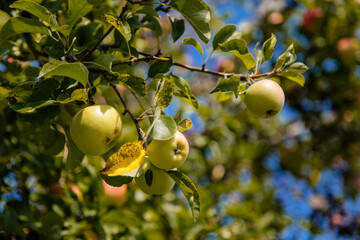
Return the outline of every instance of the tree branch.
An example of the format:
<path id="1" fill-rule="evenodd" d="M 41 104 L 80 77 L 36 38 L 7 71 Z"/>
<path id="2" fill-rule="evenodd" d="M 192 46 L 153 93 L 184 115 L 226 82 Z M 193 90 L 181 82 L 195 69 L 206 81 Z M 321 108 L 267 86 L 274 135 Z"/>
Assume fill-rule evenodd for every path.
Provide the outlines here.
<path id="1" fill-rule="evenodd" d="M 118 65 L 125 64 L 132 65 L 133 63 L 143 61 L 148 62 L 153 60 L 157 60 L 168 61 L 171 59 L 167 58 L 161 58 L 154 55 L 148 55 L 145 57 L 141 58 L 137 58 L 133 56 L 128 60 L 124 61 L 118 61 L 113 63 L 112 66 L 116 66 Z"/>
<path id="2" fill-rule="evenodd" d="M 216 71 L 208 70 L 202 67 L 202 68 L 195 67 L 180 63 L 174 62 L 173 65 L 176 66 L 187 69 L 191 71 L 195 71 L 209 74 L 225 78 L 233 76 L 238 76 L 242 79 L 241 80 L 245 81 L 247 80 L 247 76 L 246 74 L 228 73 L 220 72 Z M 255 74 L 249 75 L 249 78 L 253 79 L 257 79 L 263 77 L 271 76 L 279 74 L 283 71 L 282 70 L 278 70 L 272 72 L 260 74 Z"/>

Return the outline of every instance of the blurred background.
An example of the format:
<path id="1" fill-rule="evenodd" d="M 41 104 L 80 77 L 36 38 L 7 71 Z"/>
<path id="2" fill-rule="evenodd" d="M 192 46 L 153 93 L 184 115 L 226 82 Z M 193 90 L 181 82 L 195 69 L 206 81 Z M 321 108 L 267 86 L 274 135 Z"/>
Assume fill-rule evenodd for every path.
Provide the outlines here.
<path id="1" fill-rule="evenodd" d="M 171 71 L 188 80 L 199 103 L 198 111 L 176 98 L 164 112 L 168 115 L 192 119 L 193 128 L 185 132 L 191 146 L 189 158 L 179 169 L 188 175 L 200 190 L 201 216 L 195 224 L 185 198 L 177 187 L 171 192 L 161 196 L 147 196 L 134 183 L 116 189 L 103 183 L 98 172 L 104 161 L 99 157 L 86 157 L 78 168 L 66 172 L 61 153 L 64 143 L 63 135 L 52 128 L 46 121 L 34 121 L 10 110 L 6 100 L 0 97 L 0 171 L 1 175 L 0 226 L 0 238 L 7 231 L 14 231 L 13 237 L 33 239 L 204 239 L 296 239 L 305 240 L 360 239 L 360 53 L 360 0 L 306 0 L 302 1 L 282 0 L 206 0 L 213 12 L 212 35 L 226 24 L 235 24 L 252 51 L 257 42 L 263 43 L 273 33 L 278 37 L 273 59 L 262 66 L 261 72 L 271 71 L 278 57 L 293 42 L 298 60 L 310 67 L 304 74 L 306 81 L 304 88 L 292 82 L 281 82 L 286 98 L 285 106 L 280 114 L 270 120 L 261 120 L 248 113 L 240 98 L 230 97 L 219 99 L 210 92 L 217 82 L 217 78 L 201 73 L 194 73 L 175 67 Z M 151 30 L 142 30 L 135 44 L 140 51 L 155 53 L 159 45 L 165 57 L 172 55 L 175 61 L 199 67 L 211 51 L 211 44 L 204 45 L 204 60 L 193 47 L 179 44 L 184 37 L 197 37 L 190 27 L 178 42 L 172 43 L 170 22 L 164 13 L 160 21 L 163 31 L 160 42 Z M 241 63 L 230 55 L 215 52 L 208 61 L 206 67 L 218 71 L 245 73 Z M 18 62 L 16 56 L 7 55 L 0 62 L 0 80 L 14 77 L 8 69 L 17 68 L 28 71 L 39 66 L 37 62 Z M 136 131 L 129 118 L 125 115 L 123 135 L 118 145 L 137 139 Z M 121 107 L 107 87 L 99 87 L 96 101 Z M 138 116 L 141 112 L 135 99 L 128 91 L 123 91 L 131 108 Z M 146 77 L 149 64 L 140 63 L 135 66 L 136 75 Z M 111 0 L 103 2 L 111 6 L 119 3 Z M 174 12 L 170 11 L 169 16 L 179 16 Z M 140 99 L 146 105 L 147 99 Z"/>

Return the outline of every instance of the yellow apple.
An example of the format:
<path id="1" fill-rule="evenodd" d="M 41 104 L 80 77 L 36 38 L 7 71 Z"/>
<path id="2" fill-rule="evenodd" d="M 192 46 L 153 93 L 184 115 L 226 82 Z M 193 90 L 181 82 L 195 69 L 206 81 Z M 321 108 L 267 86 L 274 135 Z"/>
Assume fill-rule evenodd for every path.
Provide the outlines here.
<path id="1" fill-rule="evenodd" d="M 103 154 L 109 150 L 116 142 L 116 140 L 120 137 L 122 128 L 122 121 L 120 116 L 116 109 L 108 105 L 93 105 L 85 108 L 81 110 L 76 114 L 72 120 L 70 127 L 70 134 L 72 139 L 79 150 L 86 154 L 93 155 L 99 155 Z"/>
<path id="2" fill-rule="evenodd" d="M 284 105 L 285 100 L 285 96 L 283 91 L 279 84 L 274 81 L 266 79 L 268 80 L 261 80 L 255 83 L 247 89 L 244 97 L 244 101 L 246 105 L 248 110 L 255 115 L 261 118 L 268 118 L 272 117 L 280 112 Z"/>
<path id="3" fill-rule="evenodd" d="M 153 165 L 151 165 L 148 169 L 143 171 L 144 172 L 140 176 L 135 178 L 135 180 L 140 189 L 145 193 L 152 195 L 153 194 L 158 195 L 163 194 L 170 191 L 174 186 L 175 185 L 175 181 L 163 170 L 158 168 Z"/>
<path id="4" fill-rule="evenodd" d="M 178 167 L 184 163 L 187 158 L 189 151 L 189 145 L 187 140 L 185 136 L 181 132 L 177 131 L 177 133 L 171 139 L 167 140 L 153 140 L 149 145 L 147 150 L 148 152 L 148 158 L 151 163 L 157 167 L 161 169 L 168 170 Z"/>

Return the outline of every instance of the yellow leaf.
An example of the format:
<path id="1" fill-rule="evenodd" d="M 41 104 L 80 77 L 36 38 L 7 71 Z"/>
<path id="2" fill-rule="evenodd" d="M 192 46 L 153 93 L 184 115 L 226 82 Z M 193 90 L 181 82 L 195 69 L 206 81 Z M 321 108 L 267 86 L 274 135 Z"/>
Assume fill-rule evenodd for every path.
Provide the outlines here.
<path id="1" fill-rule="evenodd" d="M 125 144 L 120 148 L 119 152 L 112 155 L 110 157 L 106 163 L 105 167 L 100 172 L 105 175 L 110 176 L 118 176 L 122 175 L 134 177 L 138 168 L 142 163 L 145 157 L 146 152 L 143 148 L 144 141 L 137 141 L 135 142 L 130 142 Z"/>

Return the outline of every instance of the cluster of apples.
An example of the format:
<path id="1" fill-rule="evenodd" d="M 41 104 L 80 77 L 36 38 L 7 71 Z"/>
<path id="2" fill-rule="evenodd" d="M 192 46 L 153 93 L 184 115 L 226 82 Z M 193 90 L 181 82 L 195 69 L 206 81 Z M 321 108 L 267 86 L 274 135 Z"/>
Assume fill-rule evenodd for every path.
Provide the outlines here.
<path id="1" fill-rule="evenodd" d="M 73 141 L 80 151 L 89 155 L 102 155 L 112 148 L 121 134 L 122 126 L 122 120 L 117 110 L 111 106 L 107 105 L 94 105 L 85 108 L 76 113 L 71 122 L 70 127 L 70 134 Z M 187 158 L 189 151 L 189 145 L 187 139 L 179 130 L 171 139 L 165 140 L 153 140 L 148 147 L 147 152 L 147 158 L 135 179 L 137 184 L 142 191 L 148 194 L 163 194 L 171 190 L 175 184 L 174 180 L 164 171 L 174 169 L 185 163 L 184 162 Z"/>
<path id="2" fill-rule="evenodd" d="M 122 126 L 122 120 L 117 110 L 111 106 L 107 105 L 94 105 L 85 108 L 76 113 L 72 120 L 70 127 L 70 134 L 73 141 L 80 151 L 89 155 L 102 155 L 112 148 L 121 134 Z M 189 149 L 189 145 L 187 139 L 181 132 L 178 131 L 171 139 L 165 140 L 153 140 L 149 145 L 147 149 L 147 156 L 138 173 L 135 180 L 140 189 L 147 194 L 163 194 L 171 190 L 176 183 L 165 171 L 175 169 L 183 164 L 188 157 Z M 261 80 L 250 86 L 245 93 L 244 100 L 248 110 L 255 115 L 262 118 L 269 118 L 280 112 L 284 104 L 285 97 L 282 88 L 275 81 L 269 80 Z"/>

